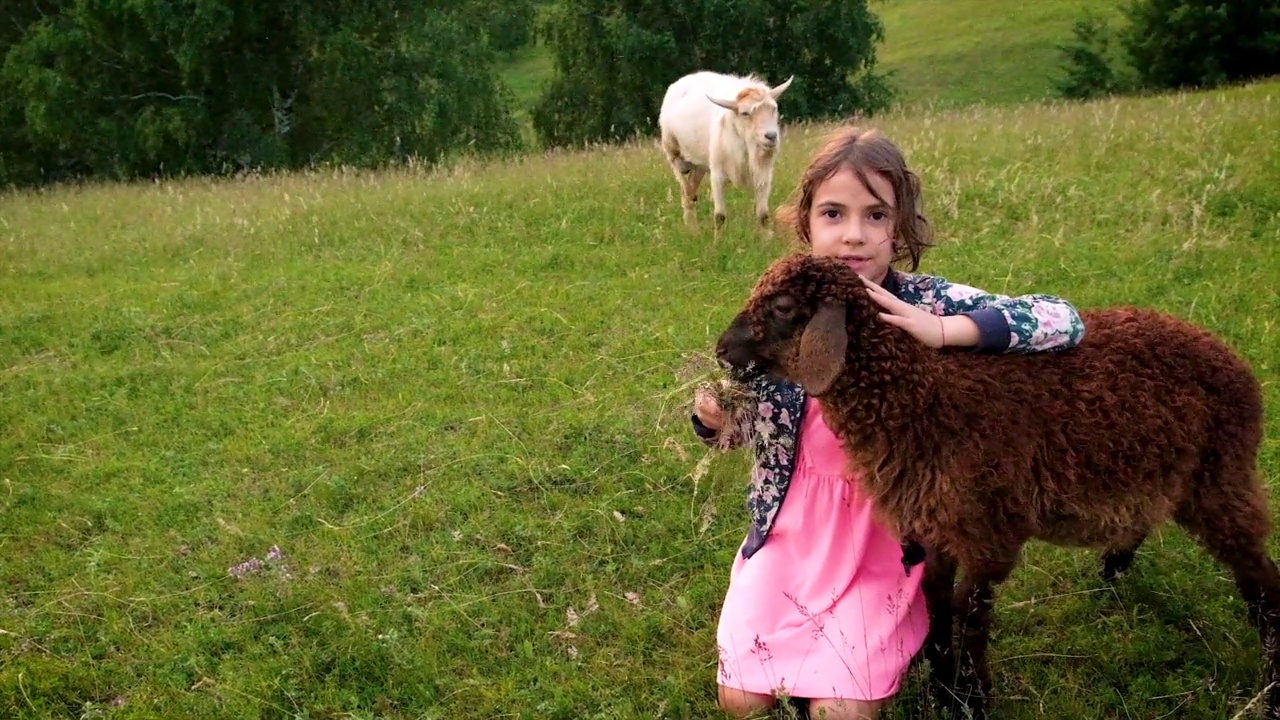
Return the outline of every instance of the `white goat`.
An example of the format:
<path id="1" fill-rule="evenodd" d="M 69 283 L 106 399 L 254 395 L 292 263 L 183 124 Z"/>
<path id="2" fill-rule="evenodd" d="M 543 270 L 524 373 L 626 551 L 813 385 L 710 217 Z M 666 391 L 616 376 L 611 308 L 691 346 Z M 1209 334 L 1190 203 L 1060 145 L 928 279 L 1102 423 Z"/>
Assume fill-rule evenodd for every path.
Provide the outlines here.
<path id="1" fill-rule="evenodd" d="M 769 217 L 769 201 L 774 163 L 780 140 L 777 98 L 791 85 L 794 75 L 773 89 L 755 75 L 739 76 L 700 70 L 682 77 L 668 87 L 660 112 L 661 146 L 681 188 L 681 202 L 686 224 L 695 221 L 694 206 L 703 177 L 710 173 L 717 236 L 725 220 L 724 189 L 726 182 L 753 188 L 758 222 L 764 227 Z"/>

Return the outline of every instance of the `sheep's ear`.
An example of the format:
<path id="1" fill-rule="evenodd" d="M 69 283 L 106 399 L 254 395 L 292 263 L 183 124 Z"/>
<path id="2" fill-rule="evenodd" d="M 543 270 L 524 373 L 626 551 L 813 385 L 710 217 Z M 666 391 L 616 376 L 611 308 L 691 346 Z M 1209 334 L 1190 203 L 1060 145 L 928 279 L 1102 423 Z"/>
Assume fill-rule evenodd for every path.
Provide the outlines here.
<path id="1" fill-rule="evenodd" d="M 848 342 L 845 304 L 833 301 L 825 301 L 819 308 L 804 330 L 800 340 L 795 380 L 811 395 L 819 395 L 826 392 L 843 368 Z"/>
<path id="2" fill-rule="evenodd" d="M 715 104 L 731 111 L 738 112 L 738 106 L 736 100 L 734 101 L 717 98 L 707 94 L 708 100 Z"/>

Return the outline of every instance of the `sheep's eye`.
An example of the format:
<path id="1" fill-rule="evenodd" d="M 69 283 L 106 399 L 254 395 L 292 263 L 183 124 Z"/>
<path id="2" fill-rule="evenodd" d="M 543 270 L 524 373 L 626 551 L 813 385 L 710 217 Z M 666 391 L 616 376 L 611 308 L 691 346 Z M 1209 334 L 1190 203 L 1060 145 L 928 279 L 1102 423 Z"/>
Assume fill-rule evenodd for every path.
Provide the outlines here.
<path id="1" fill-rule="evenodd" d="M 773 305 L 775 313 L 781 317 L 788 318 L 794 315 L 797 309 L 797 304 L 793 297 L 782 295 L 777 297 L 774 301 Z"/>

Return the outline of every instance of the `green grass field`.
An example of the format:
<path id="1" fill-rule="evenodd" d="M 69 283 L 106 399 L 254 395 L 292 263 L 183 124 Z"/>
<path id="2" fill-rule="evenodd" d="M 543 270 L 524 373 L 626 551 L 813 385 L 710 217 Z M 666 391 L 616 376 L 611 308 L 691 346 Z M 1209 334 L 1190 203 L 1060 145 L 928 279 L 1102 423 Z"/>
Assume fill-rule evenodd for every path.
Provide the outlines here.
<path id="1" fill-rule="evenodd" d="M 746 455 L 708 455 L 687 425 L 691 357 L 707 351 L 760 272 L 786 245 L 754 234 L 748 194 L 731 189 L 727 234 L 713 242 L 705 200 L 700 228 L 682 227 L 675 183 L 655 146 L 646 144 L 429 173 L 314 173 L 250 179 L 109 185 L 0 196 L 0 519 L 0 718 L 713 718 L 716 618 L 734 552 L 745 531 Z M 1226 91 L 1070 106 L 1056 104 L 888 115 L 878 120 L 923 176 L 926 207 L 942 241 L 921 268 L 996 292 L 1056 292 L 1084 308 L 1125 302 L 1159 307 L 1204 324 L 1237 346 L 1264 381 L 1270 419 L 1261 469 L 1273 487 L 1280 473 L 1280 81 Z M 992 649 L 1000 718 L 1228 718 L 1242 711 L 1260 688 L 1259 645 L 1226 573 L 1174 528 L 1153 536 L 1114 593 L 1098 580 L 1096 554 L 1034 545 L 999 597 Z M 775 204 L 789 192 L 823 127 L 790 129 L 776 178 Z M 916 717 L 921 683 L 911 677 L 891 717 Z"/>
<path id="2" fill-rule="evenodd" d="M 886 37 L 877 56 L 881 69 L 892 73 L 892 81 L 899 89 L 902 102 L 909 104 L 932 104 L 939 108 L 980 103 L 1003 104 L 1046 99 L 1054 96 L 1054 81 L 1063 74 L 1057 45 L 1072 41 L 1072 23 L 1088 11 L 1113 20 L 1120 18 L 1119 0 L 1044 0 L 1033 2 L 1006 0 L 873 0 L 871 7 L 883 20 Z"/>
<path id="3" fill-rule="evenodd" d="M 870 7 L 884 22 L 886 38 L 878 48 L 878 70 L 889 72 L 899 93 L 898 102 L 908 106 L 931 106 L 937 110 L 980 103 L 1005 104 L 1054 98 L 1054 80 L 1063 74 L 1057 45 L 1072 41 L 1072 22 L 1087 12 L 1118 21 L 1120 0 L 1040 0 L 1034 3 L 1011 0 L 871 0 Z M 524 47 L 501 66 L 501 77 L 513 90 L 522 121 L 554 73 L 554 63 L 546 46 Z"/>

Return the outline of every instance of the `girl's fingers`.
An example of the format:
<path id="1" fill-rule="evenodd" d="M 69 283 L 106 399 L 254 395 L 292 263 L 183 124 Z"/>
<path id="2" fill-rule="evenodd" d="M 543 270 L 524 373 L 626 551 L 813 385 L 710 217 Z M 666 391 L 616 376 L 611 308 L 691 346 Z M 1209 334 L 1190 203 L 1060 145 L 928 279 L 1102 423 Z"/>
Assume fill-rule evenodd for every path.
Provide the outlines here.
<path id="1" fill-rule="evenodd" d="M 900 302 L 893 296 L 872 283 L 867 283 L 870 290 L 869 293 L 872 299 L 883 306 L 890 307 L 893 303 Z"/>
<path id="2" fill-rule="evenodd" d="M 887 291 L 881 290 L 884 294 L 874 293 L 870 294 L 873 300 L 883 307 L 898 314 L 906 314 L 916 309 L 912 306 L 900 300 Z"/>
<path id="3" fill-rule="evenodd" d="M 878 313 L 879 317 L 883 320 L 898 327 L 905 329 L 910 322 L 911 319 L 889 313 Z"/>

